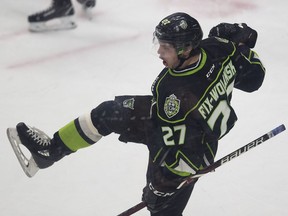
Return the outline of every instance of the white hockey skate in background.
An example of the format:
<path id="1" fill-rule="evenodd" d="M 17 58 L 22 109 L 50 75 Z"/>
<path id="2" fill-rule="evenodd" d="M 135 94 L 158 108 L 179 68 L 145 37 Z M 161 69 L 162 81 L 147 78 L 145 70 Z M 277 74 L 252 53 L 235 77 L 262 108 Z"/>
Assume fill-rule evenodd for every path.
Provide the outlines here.
<path id="1" fill-rule="evenodd" d="M 7 135 L 15 154 L 23 170 L 28 177 L 32 177 L 36 174 L 39 169 L 31 154 L 30 155 L 30 159 L 28 159 L 29 155 L 28 150 L 27 148 L 27 154 L 24 154 L 23 150 L 26 148 L 24 145 L 22 145 L 17 132 L 15 128 L 8 128 L 7 131 Z"/>

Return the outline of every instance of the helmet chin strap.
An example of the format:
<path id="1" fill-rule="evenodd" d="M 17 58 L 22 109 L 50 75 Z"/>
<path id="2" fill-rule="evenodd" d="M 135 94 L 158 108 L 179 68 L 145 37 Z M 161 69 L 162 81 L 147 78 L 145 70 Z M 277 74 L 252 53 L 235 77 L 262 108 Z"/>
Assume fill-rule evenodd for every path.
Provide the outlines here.
<path id="1" fill-rule="evenodd" d="M 200 52 L 200 50 L 198 49 L 192 49 L 187 57 L 185 57 L 178 55 L 179 64 L 173 69 L 177 70 L 181 69 L 180 68 L 184 63 L 184 62 L 193 56 L 199 54 Z"/>
<path id="2" fill-rule="evenodd" d="M 179 64 L 173 69 L 177 70 L 181 69 L 180 68 L 187 59 L 191 57 L 189 57 L 185 58 L 181 57 L 178 56 Z"/>

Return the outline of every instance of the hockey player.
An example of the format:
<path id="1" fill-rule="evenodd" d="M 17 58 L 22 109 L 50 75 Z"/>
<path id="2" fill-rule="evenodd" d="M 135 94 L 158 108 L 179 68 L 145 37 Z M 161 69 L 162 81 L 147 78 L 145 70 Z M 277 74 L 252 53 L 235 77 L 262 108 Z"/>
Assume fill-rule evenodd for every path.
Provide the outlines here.
<path id="1" fill-rule="evenodd" d="M 254 47 L 257 37 L 257 32 L 244 24 L 236 24 L 222 23 L 212 28 L 207 39 L 202 40 L 203 35 L 202 30 L 197 20 L 185 13 L 174 13 L 164 18 L 156 27 L 154 34 L 154 42 L 158 44 L 158 54 L 165 67 L 156 78 L 152 86 L 152 95 L 118 96 L 113 100 L 103 102 L 90 112 L 75 119 L 57 131 L 51 139 L 41 131 L 21 123 L 17 124 L 16 129 L 8 129 L 9 136 L 16 155 L 20 155 L 19 147 L 20 143 L 30 150 L 32 156 L 29 160 L 23 156 L 18 156 L 20 162 L 27 175 L 33 176 L 38 169 L 47 168 L 64 157 L 82 148 L 90 146 L 99 141 L 101 137 L 106 136 L 113 132 L 119 134 L 119 140 L 125 142 L 143 143 L 149 148 L 149 162 L 147 172 L 147 184 L 144 188 L 142 198 L 152 216 L 181 216 L 194 187 L 196 180 L 187 186 L 177 189 L 184 179 L 212 163 L 216 154 L 219 140 L 229 132 L 236 122 L 237 117 L 230 103 L 234 87 L 249 93 L 257 90 L 262 84 L 265 74 L 265 70 L 256 53 L 250 49 Z"/>
<path id="2" fill-rule="evenodd" d="M 51 6 L 47 9 L 43 11 L 28 16 L 28 21 L 30 25 L 29 30 L 33 32 L 39 32 L 53 30 L 58 30 L 71 29 L 76 28 L 76 24 L 73 19 L 73 16 L 75 12 L 71 0 L 52 0 L 52 2 Z M 95 7 L 96 3 L 96 0 L 77 0 L 82 6 L 83 9 L 89 18 L 91 18 L 91 9 Z M 48 25 L 48 22 L 57 19 L 58 23 L 57 22 L 52 25 Z"/>

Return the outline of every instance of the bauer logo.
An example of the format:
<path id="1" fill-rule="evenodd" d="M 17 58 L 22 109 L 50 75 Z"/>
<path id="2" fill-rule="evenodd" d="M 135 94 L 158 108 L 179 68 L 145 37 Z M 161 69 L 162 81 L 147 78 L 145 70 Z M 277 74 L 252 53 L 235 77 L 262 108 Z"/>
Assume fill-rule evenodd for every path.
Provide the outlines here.
<path id="1" fill-rule="evenodd" d="M 257 146 L 265 141 L 264 138 L 265 137 L 262 137 L 250 143 L 235 151 L 225 157 L 221 160 L 221 165 L 232 160 L 233 159 L 248 151 Z"/>

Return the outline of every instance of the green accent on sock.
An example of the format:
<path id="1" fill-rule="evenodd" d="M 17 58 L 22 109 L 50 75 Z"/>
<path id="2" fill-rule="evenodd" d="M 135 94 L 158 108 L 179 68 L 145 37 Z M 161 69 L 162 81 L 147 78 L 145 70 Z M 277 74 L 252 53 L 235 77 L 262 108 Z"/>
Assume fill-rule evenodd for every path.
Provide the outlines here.
<path id="1" fill-rule="evenodd" d="M 79 149 L 84 148 L 90 146 L 90 144 L 85 141 L 81 136 L 78 131 L 75 125 L 74 121 L 71 122 L 59 130 L 59 135 L 64 144 L 71 150 L 73 151 L 77 151 Z"/>

